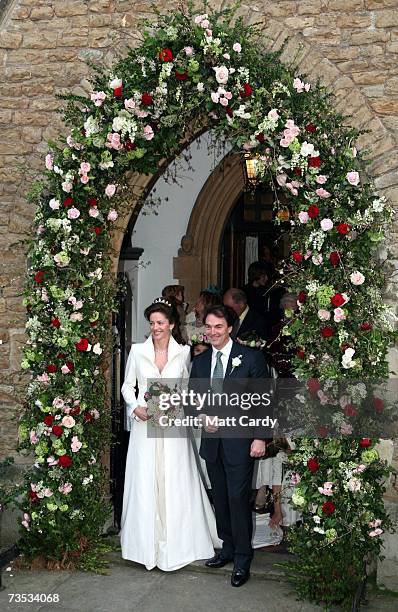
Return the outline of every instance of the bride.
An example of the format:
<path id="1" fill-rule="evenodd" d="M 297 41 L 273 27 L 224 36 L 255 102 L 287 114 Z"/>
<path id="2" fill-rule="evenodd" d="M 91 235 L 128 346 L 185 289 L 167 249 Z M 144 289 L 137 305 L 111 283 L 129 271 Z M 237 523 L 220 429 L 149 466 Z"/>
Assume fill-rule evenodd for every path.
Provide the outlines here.
<path id="1" fill-rule="evenodd" d="M 219 545 L 216 531 L 214 514 L 198 472 L 191 441 L 185 427 L 174 427 L 165 434 L 161 428 L 154 428 L 150 423 L 144 398 L 148 379 L 188 379 L 190 348 L 177 343 L 181 340 L 177 311 L 172 304 L 163 298 L 158 298 L 144 311 L 145 318 L 149 321 L 151 334 L 144 343 L 133 345 L 129 355 L 122 392 L 129 415 L 134 416 L 134 421 L 130 436 L 126 465 L 121 532 L 122 557 L 145 565 L 148 570 L 157 567 L 165 571 L 176 570 L 196 560 L 212 557 L 214 553 L 214 545 Z M 139 394 L 136 400 L 135 386 L 138 381 Z"/>

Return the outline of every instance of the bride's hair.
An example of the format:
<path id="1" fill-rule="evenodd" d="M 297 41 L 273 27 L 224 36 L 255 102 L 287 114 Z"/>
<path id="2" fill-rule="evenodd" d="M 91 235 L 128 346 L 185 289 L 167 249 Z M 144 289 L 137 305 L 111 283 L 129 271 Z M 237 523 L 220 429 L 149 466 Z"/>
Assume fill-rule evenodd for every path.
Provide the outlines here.
<path id="1" fill-rule="evenodd" d="M 151 314 L 156 313 L 161 313 L 166 317 L 170 324 L 174 324 L 172 331 L 172 335 L 178 344 L 185 344 L 181 333 L 180 324 L 180 318 L 174 301 L 162 297 L 154 299 L 154 302 L 145 309 L 144 314 L 146 320 L 150 321 Z"/>

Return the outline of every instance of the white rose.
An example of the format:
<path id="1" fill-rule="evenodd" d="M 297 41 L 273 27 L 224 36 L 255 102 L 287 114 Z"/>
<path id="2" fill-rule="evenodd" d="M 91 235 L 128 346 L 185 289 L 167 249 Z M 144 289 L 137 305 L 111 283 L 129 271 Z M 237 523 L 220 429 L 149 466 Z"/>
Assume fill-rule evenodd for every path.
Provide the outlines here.
<path id="1" fill-rule="evenodd" d="M 212 67 L 215 72 L 215 76 L 218 83 L 222 84 L 226 84 L 228 80 L 229 75 L 229 71 L 227 67 L 225 66 L 222 66 L 218 67 Z"/>
<path id="2" fill-rule="evenodd" d="M 305 157 L 309 155 L 312 155 L 314 151 L 314 145 L 313 145 L 304 141 L 301 146 L 301 148 L 300 152 L 301 156 Z"/>
<path id="3" fill-rule="evenodd" d="M 360 272 L 359 271 L 355 271 L 350 275 L 350 279 L 352 284 L 358 286 L 363 284 L 365 280 L 365 276 Z"/>

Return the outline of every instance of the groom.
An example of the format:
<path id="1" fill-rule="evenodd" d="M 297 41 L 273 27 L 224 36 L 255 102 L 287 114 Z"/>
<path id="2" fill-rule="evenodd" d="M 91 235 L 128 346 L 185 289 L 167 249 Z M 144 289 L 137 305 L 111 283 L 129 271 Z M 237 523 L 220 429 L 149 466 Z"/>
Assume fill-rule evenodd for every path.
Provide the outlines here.
<path id="1" fill-rule="evenodd" d="M 208 418 L 201 441 L 200 456 L 205 459 L 212 490 L 218 534 L 223 543 L 221 551 L 205 563 L 206 567 L 219 568 L 233 561 L 234 567 L 231 578 L 231 585 L 237 587 L 241 586 L 250 578 L 250 566 L 253 555 L 251 543 L 253 525 L 250 501 L 252 477 L 255 458 L 265 456 L 266 439 L 270 434 L 265 427 L 257 426 L 252 428 L 242 427 L 240 431 L 223 431 L 214 420 L 211 425 Z M 206 393 L 210 387 L 214 394 L 238 387 L 244 388 L 250 378 L 264 379 L 270 376 L 267 365 L 261 352 L 246 347 L 233 341 L 230 336 L 237 314 L 227 306 L 219 305 L 207 309 L 204 319 L 207 336 L 212 348 L 194 358 L 190 378 L 190 388 L 197 392 Z M 252 408 L 245 413 L 247 417 L 259 417 L 259 410 Z M 227 407 L 223 414 L 237 414 L 235 409 Z M 208 416 L 215 413 L 211 406 L 207 406 L 205 410 Z M 206 423 L 206 415 L 202 414 L 202 422 Z M 261 417 L 266 416 L 262 410 Z"/>

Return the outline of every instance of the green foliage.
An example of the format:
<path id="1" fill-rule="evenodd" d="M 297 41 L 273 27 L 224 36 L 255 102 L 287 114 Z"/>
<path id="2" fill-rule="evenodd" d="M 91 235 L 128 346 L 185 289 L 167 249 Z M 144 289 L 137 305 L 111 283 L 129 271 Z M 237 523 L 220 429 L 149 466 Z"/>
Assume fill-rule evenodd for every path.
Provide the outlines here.
<path id="1" fill-rule="evenodd" d="M 215 144 L 227 141 L 237 155 L 249 151 L 255 156 L 261 181 L 288 196 L 292 225 L 292 249 L 297 255 L 285 264 L 292 291 L 301 292 L 300 310 L 287 327 L 293 346 L 300 349 L 294 365 L 297 378 L 387 377 L 386 351 L 394 336 L 381 293 L 384 282 L 383 270 L 375 264 L 375 255 L 393 215 L 389 204 L 377 196 L 364 171 L 363 154 L 353 147 L 359 132 L 345 125 L 345 119 L 335 111 L 332 95 L 318 84 L 306 84 L 292 68 L 281 63 L 278 54 L 263 51 L 260 27 L 245 25 L 230 8 L 198 17 L 190 7 L 157 16 L 156 23 L 148 22 L 142 32 L 142 42 L 109 70 L 93 65 L 93 94 L 86 98 L 68 94 L 59 97 L 67 103 L 61 112 L 70 131 L 67 139 L 51 143 L 44 176 L 33 188 L 28 199 L 38 205 L 35 219 L 36 239 L 31 243 L 25 301 L 28 314 L 26 347 L 22 367 L 31 372 L 24 415 L 20 424 L 20 452 L 35 454 L 35 467 L 26 477 L 24 495 L 20 505 L 24 513 L 21 546 L 27 557 L 41 556 L 60 561 L 75 560 L 97 540 L 103 522 L 106 479 L 99 462 L 109 440 L 110 418 L 104 355 L 111 344 L 110 321 L 115 285 L 110 268 L 111 231 L 119 213 L 129 208 L 126 172 L 154 174 L 164 160 L 174 157 L 200 132 L 209 128 Z M 318 557 L 313 553 L 319 537 L 310 532 L 305 549 L 296 538 L 291 541 L 311 578 L 310 590 L 319 578 L 322 592 L 333 567 L 329 556 Z M 359 576 L 361 555 L 380 551 L 375 544 L 355 530 L 348 541 L 352 555 L 338 599 L 348 597 Z M 331 297 L 336 293 L 347 295 L 345 320 L 334 321 Z M 331 336 L 322 336 L 323 323 L 318 316 L 320 307 L 329 311 Z M 374 504 L 382 504 L 382 491 L 375 472 Z M 355 286 L 350 277 L 356 271 L 365 276 L 363 284 Z M 317 214 L 300 221 L 311 205 L 317 209 Z M 331 219 L 334 227 L 322 230 L 320 220 Z M 344 362 L 347 348 L 354 349 L 353 359 Z M 334 457 L 325 454 L 325 470 Z M 310 516 L 305 514 L 304 529 L 309 529 Z M 338 252 L 338 261 L 331 264 L 330 255 Z M 347 450 L 343 439 L 340 452 Z M 305 494 L 312 490 L 309 482 Z"/>

